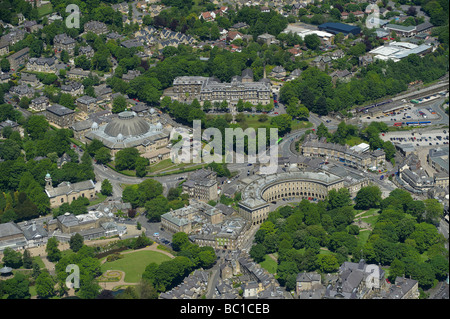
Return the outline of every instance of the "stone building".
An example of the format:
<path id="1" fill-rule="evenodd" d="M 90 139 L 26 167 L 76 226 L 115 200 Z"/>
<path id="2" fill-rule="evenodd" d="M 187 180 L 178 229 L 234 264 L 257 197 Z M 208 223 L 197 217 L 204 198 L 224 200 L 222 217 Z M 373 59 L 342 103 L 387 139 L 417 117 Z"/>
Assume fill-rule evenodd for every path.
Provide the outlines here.
<path id="1" fill-rule="evenodd" d="M 84 55 L 88 58 L 92 58 L 93 57 L 95 52 L 91 46 L 87 45 L 88 46 L 83 46 L 79 48 L 79 56 Z"/>
<path id="2" fill-rule="evenodd" d="M 0 40 L 0 56 L 3 56 L 8 54 L 9 52 L 9 45 L 7 41 Z"/>
<path id="3" fill-rule="evenodd" d="M 400 277 L 396 277 L 394 284 L 390 286 L 388 293 L 385 297 L 387 299 L 419 299 L 420 293 L 418 287 L 418 281 L 412 279 Z"/>
<path id="4" fill-rule="evenodd" d="M 298 170 L 292 170 L 292 171 L 263 176 L 249 183 L 242 191 L 242 199 L 239 203 L 239 214 L 246 219 L 251 221 L 254 225 L 261 224 L 267 217 L 270 210 L 270 202 L 276 202 L 284 199 L 297 198 L 301 198 L 323 200 L 328 196 L 328 192 L 332 189 L 336 190 L 345 187 L 344 179 L 331 173 L 322 171 L 314 172 Z"/>
<path id="5" fill-rule="evenodd" d="M 71 81 L 73 82 L 69 82 L 64 85 L 61 86 L 61 92 L 64 93 L 72 95 L 70 96 L 75 96 L 83 94 L 84 89 L 84 85 L 79 82 Z"/>
<path id="6" fill-rule="evenodd" d="M 218 184 L 216 179 L 217 175 L 214 171 L 205 169 L 201 169 L 191 173 L 186 182 L 182 184 L 183 189 L 183 193 L 187 193 L 189 196 L 189 198 L 193 198 L 198 200 L 207 202 L 211 200 L 217 200 L 218 196 L 217 190 L 218 190 L 217 186 Z"/>
<path id="7" fill-rule="evenodd" d="M 49 99 L 45 96 L 41 96 L 31 100 L 31 102 L 29 108 L 33 110 L 38 112 L 45 111 L 50 105 Z"/>
<path id="8" fill-rule="evenodd" d="M 221 223 L 223 220 L 223 215 L 220 210 L 213 207 L 203 202 L 195 200 L 190 200 L 190 205 L 179 209 L 171 211 L 162 215 L 161 218 L 161 228 L 174 233 L 179 232 L 184 232 L 188 234 L 195 230 L 199 230 L 203 224 L 207 223 L 215 225 Z"/>
<path id="9" fill-rule="evenodd" d="M 64 50 L 68 52 L 69 54 L 73 54 L 76 43 L 76 41 L 72 38 L 66 34 L 65 33 L 63 34 L 59 34 L 55 36 L 53 40 L 54 44 L 54 47 L 59 53 Z"/>
<path id="10" fill-rule="evenodd" d="M 47 108 L 46 111 L 46 117 L 48 121 L 57 125 L 62 128 L 66 128 L 73 124 L 75 115 L 74 111 L 68 108 L 58 104 L 53 104 L 53 105 Z"/>
<path id="11" fill-rule="evenodd" d="M 300 151 L 303 156 L 324 157 L 322 158 L 338 161 L 357 168 L 365 169 L 383 167 L 385 163 L 385 153 L 381 150 L 363 152 L 359 152 L 347 147 L 348 146 L 332 143 L 328 143 L 322 140 L 319 140 L 316 135 L 310 133 L 300 147 Z"/>
<path id="12" fill-rule="evenodd" d="M 87 95 L 83 95 L 85 96 L 82 96 L 76 100 L 76 104 L 78 108 L 87 113 L 91 113 L 97 110 L 96 103 L 97 102 L 96 98 Z"/>
<path id="13" fill-rule="evenodd" d="M 17 95 L 21 100 L 23 97 L 27 97 L 31 99 L 34 95 L 35 91 L 34 88 L 27 86 L 29 85 L 23 84 L 19 84 L 21 85 L 13 86 L 11 87 L 9 92 L 10 92 L 11 95 Z"/>
<path id="14" fill-rule="evenodd" d="M 84 24 L 84 30 L 87 34 L 87 32 L 92 32 L 98 35 L 103 34 L 108 32 L 108 29 L 105 23 L 97 21 L 90 21 Z"/>
<path id="15" fill-rule="evenodd" d="M 0 251 L 3 251 L 5 248 L 9 247 L 13 249 L 23 248 L 26 244 L 26 239 L 23 232 L 17 224 L 13 222 L 4 223 L 0 224 Z"/>
<path id="16" fill-rule="evenodd" d="M 10 64 L 10 68 L 13 70 L 17 70 L 20 66 L 24 65 L 26 61 L 29 57 L 29 48 L 27 47 L 25 48 L 20 50 L 7 57 L 7 61 L 8 60 Z"/>
<path id="17" fill-rule="evenodd" d="M 250 223 L 241 217 L 237 216 L 237 217 L 230 218 L 218 224 L 206 224 L 197 232 L 189 237 L 193 242 L 201 247 L 205 246 L 209 246 L 215 249 L 232 250 L 240 248 L 243 244 L 244 236 L 250 225 Z"/>
<path id="18" fill-rule="evenodd" d="M 302 292 L 306 292 L 318 290 L 323 287 L 322 284 L 321 275 L 315 272 L 302 272 L 297 275 L 296 282 L 296 294 L 299 299 Z"/>
<path id="19" fill-rule="evenodd" d="M 109 123 L 103 125 L 99 125 L 94 122 L 90 131 L 84 135 L 89 140 L 97 139 L 102 141 L 105 146 L 111 150 L 113 156 L 119 151 L 125 148 L 132 147 L 137 148 L 142 155 L 147 158 L 153 158 L 153 154 L 161 149 L 165 149 L 169 142 L 169 133 L 164 130 L 161 123 L 153 124 L 148 123 L 144 118 L 138 117 L 135 112 L 127 111 L 121 113 Z M 169 158 L 170 152 L 165 156 Z"/>
<path id="20" fill-rule="evenodd" d="M 240 99 L 244 102 L 249 102 L 256 106 L 259 103 L 266 105 L 270 103 L 270 82 L 262 80 L 254 82 L 248 78 L 246 73 L 243 77 L 237 76 L 233 77 L 231 83 L 222 83 L 217 78 L 213 78 L 198 76 L 182 76 L 174 79 L 172 91 L 169 95 L 174 99 L 182 102 L 196 99 L 201 103 L 207 100 L 211 102 L 221 102 L 225 100 L 231 105 L 236 105 Z"/>
<path id="21" fill-rule="evenodd" d="M 45 180 L 45 191 L 50 200 L 50 204 L 51 208 L 59 207 L 63 203 L 70 203 L 74 200 L 80 197 L 84 197 L 90 199 L 90 200 L 94 199 L 96 193 L 95 190 L 95 186 L 92 180 L 84 181 L 75 183 L 65 182 L 60 183 L 57 187 L 53 187 L 51 175 L 47 173 Z"/>
<path id="22" fill-rule="evenodd" d="M 56 71 L 56 59 L 54 58 L 30 58 L 26 66 L 26 69 L 30 71 L 38 72 L 51 73 L 55 73 Z"/>

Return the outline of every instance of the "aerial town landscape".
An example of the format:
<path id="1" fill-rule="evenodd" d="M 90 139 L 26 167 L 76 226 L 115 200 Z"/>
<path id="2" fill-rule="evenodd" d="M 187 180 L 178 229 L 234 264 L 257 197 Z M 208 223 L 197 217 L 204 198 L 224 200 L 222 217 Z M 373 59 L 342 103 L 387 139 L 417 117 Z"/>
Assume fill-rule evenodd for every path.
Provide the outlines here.
<path id="1" fill-rule="evenodd" d="M 302 299 L 449 299 L 449 0 L 87 0 L 0 0 L 0 299 L 40 299 L 289 300 L 302 304 Z M 178 160 L 186 148 L 190 161 Z"/>

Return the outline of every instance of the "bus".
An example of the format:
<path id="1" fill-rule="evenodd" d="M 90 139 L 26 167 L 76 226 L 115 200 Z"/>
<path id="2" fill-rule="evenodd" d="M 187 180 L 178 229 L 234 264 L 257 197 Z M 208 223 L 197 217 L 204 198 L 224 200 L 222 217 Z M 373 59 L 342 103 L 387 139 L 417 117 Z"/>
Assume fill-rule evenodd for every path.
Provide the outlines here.
<path id="1" fill-rule="evenodd" d="M 418 104 L 420 102 L 418 100 L 414 99 L 410 101 L 410 102 L 414 104 Z"/>
<path id="2" fill-rule="evenodd" d="M 284 138 L 279 138 L 276 143 L 277 145 L 281 143 L 283 139 Z"/>
<path id="3" fill-rule="evenodd" d="M 400 127 L 402 126 L 402 122 L 396 122 L 395 124 L 394 122 L 394 126 L 399 127 Z"/>

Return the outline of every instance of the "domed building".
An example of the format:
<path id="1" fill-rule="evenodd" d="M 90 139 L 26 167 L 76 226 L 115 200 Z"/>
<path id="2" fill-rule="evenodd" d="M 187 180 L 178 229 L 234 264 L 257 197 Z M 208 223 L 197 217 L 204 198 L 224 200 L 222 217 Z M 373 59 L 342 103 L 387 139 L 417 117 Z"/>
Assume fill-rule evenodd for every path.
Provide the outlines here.
<path id="1" fill-rule="evenodd" d="M 100 125 L 94 122 L 89 132 L 85 134 L 86 139 L 91 141 L 95 139 L 102 141 L 105 146 L 111 150 L 113 157 L 119 151 L 125 148 L 136 147 L 143 156 L 150 159 L 150 162 L 155 162 L 169 157 L 170 151 L 166 146 L 169 142 L 170 132 L 165 131 L 161 123 L 152 124 L 147 121 L 132 111 L 125 111 L 118 114 L 118 117 L 106 124 Z"/>

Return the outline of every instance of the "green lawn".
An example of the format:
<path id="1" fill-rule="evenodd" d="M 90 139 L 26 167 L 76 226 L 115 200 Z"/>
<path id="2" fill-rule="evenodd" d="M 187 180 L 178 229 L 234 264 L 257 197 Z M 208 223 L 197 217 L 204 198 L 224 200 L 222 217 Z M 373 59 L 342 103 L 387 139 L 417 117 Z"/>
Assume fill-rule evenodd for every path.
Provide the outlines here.
<path id="1" fill-rule="evenodd" d="M 33 262 L 34 262 L 39 265 L 40 269 L 46 268 L 45 265 L 40 256 L 36 256 L 34 257 L 33 258 Z"/>
<path id="2" fill-rule="evenodd" d="M 246 114 L 245 117 L 245 124 L 249 127 L 253 128 L 256 130 L 261 127 L 270 127 L 270 123 L 271 117 L 267 116 L 267 120 L 262 122 L 260 121 L 259 120 L 262 115 L 263 114 Z M 309 128 L 313 126 L 313 124 L 312 123 L 308 121 L 304 121 L 293 119 L 291 125 L 291 130 L 297 130 L 305 128 Z"/>
<path id="3" fill-rule="evenodd" d="M 307 121 L 302 121 L 292 120 L 292 124 L 291 129 L 293 131 L 306 128 L 310 128 L 314 126 L 313 125 L 311 122 Z"/>
<path id="4" fill-rule="evenodd" d="M 41 7 L 38 7 L 38 13 L 39 17 L 41 17 L 48 14 L 52 12 L 53 8 L 51 3 L 49 3 L 47 4 L 41 5 Z"/>
<path id="5" fill-rule="evenodd" d="M 273 274 L 276 273 L 277 267 L 277 262 L 274 260 L 268 255 L 266 255 L 264 261 L 260 263 L 261 267 L 267 270 L 268 272 Z"/>
<path id="6" fill-rule="evenodd" d="M 157 172 L 161 170 L 163 170 L 170 167 L 174 167 L 175 165 L 172 161 L 171 159 L 165 159 L 167 160 L 163 160 L 158 163 L 154 164 L 155 165 L 150 165 L 150 172 Z"/>
<path id="7" fill-rule="evenodd" d="M 123 258 L 112 262 L 105 262 L 101 267 L 101 271 L 104 272 L 108 270 L 121 270 L 125 272 L 125 282 L 134 283 L 139 282 L 140 279 L 147 265 L 153 262 L 159 264 L 165 261 L 170 260 L 170 257 L 164 254 L 158 252 L 152 251 L 144 251 L 138 251 L 131 253 L 123 254 Z"/>
<path id="8" fill-rule="evenodd" d="M 367 242 L 368 238 L 371 233 L 371 231 L 369 230 L 363 230 L 362 232 L 361 230 L 357 237 L 358 243 L 363 245 Z"/>
<path id="9" fill-rule="evenodd" d="M 346 144 L 350 146 L 351 147 L 357 145 L 358 145 L 365 142 L 365 141 L 361 139 L 362 138 L 355 136 L 353 136 L 351 137 L 346 140 Z"/>

